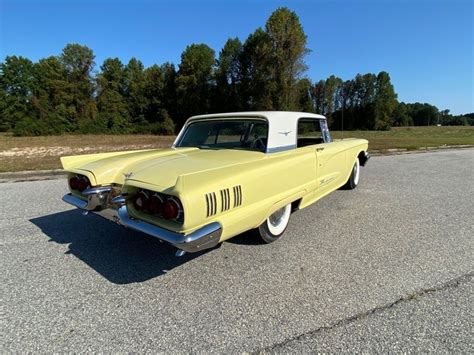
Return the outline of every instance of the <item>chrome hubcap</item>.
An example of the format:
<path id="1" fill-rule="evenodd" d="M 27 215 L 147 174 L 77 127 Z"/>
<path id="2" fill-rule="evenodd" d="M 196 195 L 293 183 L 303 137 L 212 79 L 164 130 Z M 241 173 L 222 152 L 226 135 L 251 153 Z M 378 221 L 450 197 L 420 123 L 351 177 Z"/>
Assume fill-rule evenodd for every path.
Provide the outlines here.
<path id="1" fill-rule="evenodd" d="M 357 185 L 359 181 L 360 167 L 359 160 L 357 159 L 355 164 L 354 167 L 354 184 Z"/>
<path id="2" fill-rule="evenodd" d="M 284 207 L 276 211 L 268 217 L 266 222 L 269 232 L 275 236 L 281 235 L 284 231 L 288 223 L 290 217 L 291 211 L 291 204 L 289 204 Z"/>
<path id="3" fill-rule="evenodd" d="M 285 208 L 283 208 L 278 210 L 269 217 L 270 222 L 273 226 L 277 226 L 280 224 L 285 211 Z"/>

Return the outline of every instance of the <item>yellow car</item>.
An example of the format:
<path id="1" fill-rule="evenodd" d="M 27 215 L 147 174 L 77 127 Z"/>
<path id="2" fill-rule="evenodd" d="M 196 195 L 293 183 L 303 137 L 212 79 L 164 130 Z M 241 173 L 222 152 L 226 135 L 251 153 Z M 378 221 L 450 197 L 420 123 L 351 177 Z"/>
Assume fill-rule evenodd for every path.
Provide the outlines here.
<path id="1" fill-rule="evenodd" d="M 279 239 L 286 229 L 292 212 L 306 207 L 333 191 L 342 187 L 353 189 L 359 184 L 360 168 L 369 160 L 367 140 L 357 139 L 332 140 L 325 117 L 317 114 L 294 112 L 242 112 L 195 116 L 188 119 L 171 148 L 162 150 L 143 150 L 62 157 L 61 162 L 67 174 L 70 192 L 64 196 L 63 200 L 87 212 L 92 211 L 132 229 L 140 231 L 175 245 L 178 249 L 177 255 L 211 248 L 225 240 L 249 230 L 255 230 L 263 241 L 269 243 Z"/>

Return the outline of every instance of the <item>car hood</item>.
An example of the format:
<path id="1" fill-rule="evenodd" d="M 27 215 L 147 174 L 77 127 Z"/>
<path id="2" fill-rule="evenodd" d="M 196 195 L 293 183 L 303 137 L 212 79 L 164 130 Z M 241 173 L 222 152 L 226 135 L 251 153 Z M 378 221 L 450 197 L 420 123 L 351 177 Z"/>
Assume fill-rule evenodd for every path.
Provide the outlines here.
<path id="1" fill-rule="evenodd" d="M 250 162 L 264 158 L 264 153 L 249 151 L 224 149 L 216 150 L 192 148 L 179 148 L 175 149 L 156 150 L 119 155 L 98 160 L 80 167 L 93 173 L 99 183 L 109 183 L 113 182 L 122 184 L 125 179 L 141 182 L 148 184 L 157 186 L 161 189 L 169 188 L 174 186 L 179 176 L 212 170 Z"/>

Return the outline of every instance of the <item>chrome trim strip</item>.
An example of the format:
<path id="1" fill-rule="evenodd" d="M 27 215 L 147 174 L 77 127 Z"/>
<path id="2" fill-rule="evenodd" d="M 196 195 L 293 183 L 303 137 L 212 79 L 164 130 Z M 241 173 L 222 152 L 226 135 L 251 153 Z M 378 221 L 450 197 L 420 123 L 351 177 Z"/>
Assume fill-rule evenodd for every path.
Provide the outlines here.
<path id="1" fill-rule="evenodd" d="M 101 193 L 110 192 L 112 188 L 111 186 L 102 186 L 100 187 L 93 187 L 82 191 L 82 195 L 86 196 Z"/>
<path id="2" fill-rule="evenodd" d="M 86 209 L 87 205 L 88 205 L 88 201 L 85 201 L 69 193 L 69 194 L 64 195 L 62 199 L 63 201 L 72 205 L 78 208 L 82 209 Z"/>
<path id="3" fill-rule="evenodd" d="M 290 150 L 295 149 L 297 146 L 294 144 L 290 145 L 284 146 L 279 147 L 267 148 L 267 153 L 275 153 Z"/>
<path id="4" fill-rule="evenodd" d="M 172 244 L 178 248 L 188 252 L 195 252 L 213 247 L 218 244 L 222 231 L 221 225 L 217 222 L 213 222 L 187 235 L 182 234 L 170 231 L 162 228 L 137 219 L 130 218 L 126 206 L 121 206 L 118 211 L 118 214 L 121 224 L 132 229 L 142 232 Z"/>

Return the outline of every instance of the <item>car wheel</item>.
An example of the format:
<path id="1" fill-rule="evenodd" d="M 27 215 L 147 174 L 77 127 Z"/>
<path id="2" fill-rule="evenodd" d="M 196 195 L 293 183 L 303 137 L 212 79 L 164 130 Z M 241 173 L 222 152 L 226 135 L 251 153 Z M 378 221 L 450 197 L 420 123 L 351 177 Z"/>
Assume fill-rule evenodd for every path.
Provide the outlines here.
<path id="1" fill-rule="evenodd" d="M 353 167 L 352 172 L 348 180 L 344 186 L 343 187 L 344 189 L 351 190 L 356 188 L 359 182 L 360 176 L 360 163 L 358 158 L 356 158 L 356 161 Z"/>
<path id="2" fill-rule="evenodd" d="M 271 215 L 258 227 L 257 231 L 261 239 L 266 243 L 270 243 L 275 241 L 280 238 L 285 231 L 288 225 L 291 213 L 291 203 L 276 211 Z"/>

